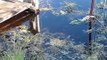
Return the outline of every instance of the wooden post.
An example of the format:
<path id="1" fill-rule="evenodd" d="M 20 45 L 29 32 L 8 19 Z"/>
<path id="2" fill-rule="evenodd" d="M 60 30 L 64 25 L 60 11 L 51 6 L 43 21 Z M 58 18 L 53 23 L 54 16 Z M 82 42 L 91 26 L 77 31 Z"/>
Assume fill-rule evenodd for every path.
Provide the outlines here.
<path id="1" fill-rule="evenodd" d="M 40 32 L 40 26 L 39 22 L 40 24 L 39 19 L 39 14 L 34 17 L 32 19 L 31 25 L 32 33 L 35 34 L 39 32 Z M 35 6 L 35 10 L 38 10 L 39 12 L 39 1 L 37 0 L 33 0 L 32 2 L 32 6 L 33 4 Z"/>
<path id="2" fill-rule="evenodd" d="M 89 32 L 88 36 L 89 38 L 89 54 L 92 55 L 92 32 L 93 31 Z M 92 0 L 90 12 L 90 19 L 93 14 L 94 4 L 94 0 Z M 92 28 L 92 20 L 89 21 L 89 26 L 88 30 L 91 30 Z"/>

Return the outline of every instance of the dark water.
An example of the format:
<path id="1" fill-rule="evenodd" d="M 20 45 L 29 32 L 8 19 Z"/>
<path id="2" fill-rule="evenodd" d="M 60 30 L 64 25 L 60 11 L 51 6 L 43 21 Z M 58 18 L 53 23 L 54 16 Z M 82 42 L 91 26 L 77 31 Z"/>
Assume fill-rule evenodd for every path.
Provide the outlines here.
<path id="1" fill-rule="evenodd" d="M 82 23 L 78 25 L 74 25 L 70 24 L 70 20 L 69 17 L 72 18 L 72 16 L 67 17 L 69 16 L 65 15 L 67 16 L 56 16 L 51 13 L 51 11 L 46 11 L 48 12 L 41 12 L 40 14 L 41 28 L 42 31 L 47 30 L 52 33 L 60 33 L 65 35 L 66 36 L 70 36 L 70 38 L 75 40 L 77 42 L 87 42 L 88 40 L 88 34 L 83 31 L 83 30 L 87 30 L 88 26 L 86 23 Z M 91 0 L 71 0 L 74 2 L 79 5 L 76 7 L 81 10 L 87 10 L 85 11 L 89 10 L 91 2 Z M 52 4 L 53 4 L 54 7 L 58 7 L 61 5 L 59 5 L 62 0 L 54 0 Z M 84 16 L 80 16 L 81 18 Z"/>

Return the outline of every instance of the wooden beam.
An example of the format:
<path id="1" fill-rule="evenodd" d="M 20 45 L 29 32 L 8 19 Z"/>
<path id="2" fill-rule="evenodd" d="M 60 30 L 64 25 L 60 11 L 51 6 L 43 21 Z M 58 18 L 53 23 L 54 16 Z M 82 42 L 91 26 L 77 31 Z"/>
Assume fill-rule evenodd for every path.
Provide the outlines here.
<path id="1" fill-rule="evenodd" d="M 31 24 L 31 28 L 32 30 L 33 28 L 32 33 L 37 34 L 35 33 L 40 32 L 40 26 L 39 22 L 40 24 L 39 19 L 39 14 L 33 18 Z M 39 10 L 39 0 L 33 0 L 32 3 L 32 5 L 34 5 L 38 12 Z"/>
<path id="2" fill-rule="evenodd" d="M 36 11 L 32 9 L 29 8 L 17 14 L 9 19 L 6 20 L 1 23 L 0 24 L 0 33 L 11 28 L 13 28 L 20 25 L 24 22 L 32 18 L 33 18 L 38 15 L 38 11 Z"/>

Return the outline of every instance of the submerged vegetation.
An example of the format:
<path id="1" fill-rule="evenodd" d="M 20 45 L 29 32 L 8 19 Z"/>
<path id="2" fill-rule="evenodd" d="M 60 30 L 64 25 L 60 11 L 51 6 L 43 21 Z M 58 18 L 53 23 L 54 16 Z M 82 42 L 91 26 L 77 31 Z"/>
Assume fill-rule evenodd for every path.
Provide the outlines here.
<path id="1" fill-rule="evenodd" d="M 64 36 L 57 36 L 57 34 L 52 34 L 47 32 L 43 33 L 39 33 L 35 35 L 32 35 L 29 31 L 25 31 L 27 30 L 26 28 L 28 27 L 24 26 L 20 26 L 22 27 L 16 28 L 17 30 L 17 33 L 16 30 L 12 30 L 8 32 L 7 31 L 4 35 L 0 36 L 2 38 L 0 44 L 1 44 L 0 51 L 2 54 L 0 55 L 3 60 L 90 60 L 90 58 L 94 60 L 107 60 L 104 58 L 107 58 L 107 50 L 104 49 L 107 49 L 107 46 L 101 43 L 97 42 L 93 42 L 93 54 L 94 55 L 90 56 L 89 57 L 87 44 L 82 43 L 78 44 L 77 44 L 72 40 L 67 37 L 65 38 L 61 38 Z"/>
<path id="2" fill-rule="evenodd" d="M 93 18 L 92 25 L 93 26 L 91 30 L 87 30 L 86 32 L 87 34 L 91 32 L 93 33 L 92 46 L 91 44 L 92 50 L 91 49 L 92 54 L 90 56 L 89 53 L 89 48 L 88 43 L 80 43 L 78 44 L 72 39 L 68 37 L 64 37 L 63 35 L 54 34 L 48 33 L 50 32 L 45 32 L 39 33 L 35 35 L 31 34 L 28 27 L 24 25 L 17 27 L 16 28 L 6 32 L 2 35 L 0 37 L 0 59 L 5 60 L 107 60 L 107 26 L 107 15 L 106 4 L 104 4 L 104 0 L 95 5 L 95 7 L 92 18 Z M 77 14 L 79 17 L 81 14 L 82 18 L 75 18 L 73 17 L 70 23 L 71 24 L 79 25 L 81 23 L 87 23 L 88 25 L 90 18 L 91 17 L 86 15 L 89 13 L 88 12 L 88 11 L 81 11 L 74 7 L 79 5 L 76 5 L 78 4 L 72 2 L 68 0 L 63 0 L 65 1 L 61 2 L 61 6 L 59 7 L 53 7 L 50 3 L 54 0 L 46 0 L 45 2 L 42 0 L 40 0 L 40 3 L 45 5 L 40 5 L 41 8 L 39 9 L 42 11 L 50 11 L 55 15 L 59 16 L 66 15 L 68 14 L 73 16 L 73 15 Z M 87 13 L 83 14 L 85 12 Z M 84 16 L 85 16 L 87 17 L 83 17 Z"/>
<path id="3" fill-rule="evenodd" d="M 55 1 L 51 0 L 45 0 L 47 1 L 43 3 L 43 1 L 41 1 L 43 0 L 39 1 L 45 5 L 40 5 L 40 10 L 43 11 L 50 11 L 55 15 L 59 15 L 57 16 L 64 15 L 71 13 L 75 11 L 75 8 L 76 4 L 70 1 L 66 0 L 65 0 L 61 2 L 59 7 L 55 7 L 51 5 L 53 4 L 50 4 Z"/>

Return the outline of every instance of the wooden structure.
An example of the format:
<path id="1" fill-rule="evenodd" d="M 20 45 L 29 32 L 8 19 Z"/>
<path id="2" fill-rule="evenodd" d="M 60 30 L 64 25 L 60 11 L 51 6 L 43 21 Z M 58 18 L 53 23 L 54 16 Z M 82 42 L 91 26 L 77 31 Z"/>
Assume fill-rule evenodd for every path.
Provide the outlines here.
<path id="1" fill-rule="evenodd" d="M 94 0 L 91 0 L 91 4 L 90 11 L 89 15 L 90 15 L 89 27 L 88 30 L 92 30 L 92 22 L 93 18 L 94 17 L 90 17 L 93 16 L 94 6 Z M 93 43 L 92 38 L 92 31 L 91 32 L 90 31 L 88 35 L 89 39 L 89 52 L 90 56 L 91 56 L 93 52 L 92 49 L 92 41 Z"/>
<path id="2" fill-rule="evenodd" d="M 32 24 L 31 22 L 31 30 L 34 34 L 38 32 L 40 32 L 39 25 L 38 15 L 39 13 L 38 6 L 36 6 L 36 7 L 31 4 L 33 3 L 29 3 L 17 1 L 10 2 L 4 1 L 0 1 L 0 33 L 7 30 L 11 28 L 13 28 L 20 25 L 24 22 L 28 20 L 31 20 Z M 38 5 L 37 3 L 36 5 Z"/>

